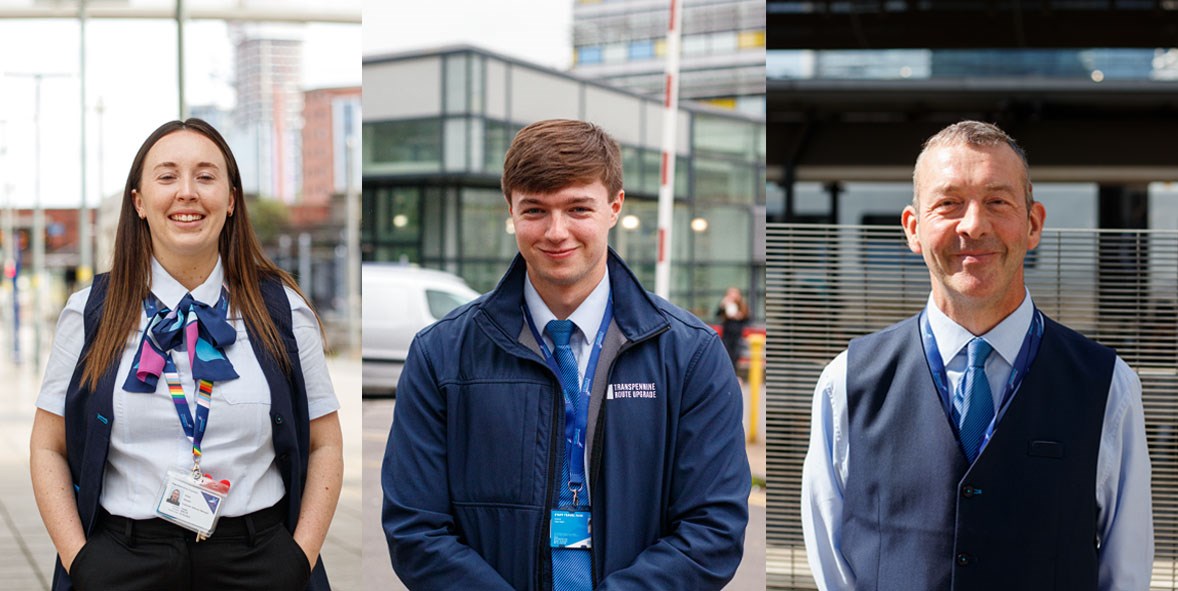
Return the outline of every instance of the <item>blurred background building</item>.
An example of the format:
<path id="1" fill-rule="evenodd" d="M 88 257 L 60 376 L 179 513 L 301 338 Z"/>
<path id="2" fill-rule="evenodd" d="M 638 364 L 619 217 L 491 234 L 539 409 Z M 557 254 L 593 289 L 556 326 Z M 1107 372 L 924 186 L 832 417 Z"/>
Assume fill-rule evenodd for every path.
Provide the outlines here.
<path id="1" fill-rule="evenodd" d="M 768 466 L 768 584 L 773 589 L 814 589 L 802 546 L 799 506 L 801 465 L 808 442 L 812 391 L 822 369 L 853 337 L 875 331 L 918 311 L 926 301 L 930 283 L 922 258 L 907 251 L 898 216 L 912 198 L 911 172 L 924 139 L 961 118 L 996 122 L 1027 150 L 1035 198 L 1047 209 L 1045 240 L 1026 258 L 1026 278 L 1037 306 L 1052 317 L 1117 350 L 1142 379 L 1153 477 L 1156 560 L 1152 589 L 1176 589 L 1175 560 L 1178 555 L 1178 492 L 1172 476 L 1178 472 L 1178 416 L 1172 403 L 1178 393 L 1178 152 L 1171 147 L 1178 132 L 1178 85 L 1176 81 L 1178 8 L 1165 3 L 1049 1 L 1030 5 L 968 1 L 948 3 L 768 1 L 767 188 Z"/>
<path id="2" fill-rule="evenodd" d="M 656 246 L 662 102 L 604 84 L 469 46 L 364 59 L 364 181 L 363 256 L 366 261 L 405 261 L 457 273 L 480 293 L 492 289 L 517 251 L 506 204 L 499 185 L 504 155 L 515 133 L 534 120 L 563 117 L 585 119 L 599 124 L 621 142 L 627 200 L 610 240 L 646 285 L 653 286 Z M 701 104 L 683 103 L 679 118 L 671 300 L 707 319 L 727 288 L 734 285 L 760 302 L 763 267 L 760 240 L 764 199 L 763 168 L 764 127 L 761 118 Z"/>
<path id="3" fill-rule="evenodd" d="M 762 117 L 764 112 L 765 80 L 765 0 L 686 0 L 684 4 L 679 98 L 708 103 Z M 664 61 L 666 50 L 665 39 L 669 16 L 666 2 L 651 2 L 647 0 L 576 0 L 573 13 L 574 74 L 653 97 L 661 97 L 665 86 Z"/>
<path id="4" fill-rule="evenodd" d="M 303 109 L 302 66 L 302 26 L 270 23 L 235 23 L 229 28 L 234 45 L 236 105 L 233 111 L 234 130 L 240 145 L 247 150 L 238 157 L 242 167 L 243 179 L 251 179 L 245 187 L 246 191 L 271 196 L 287 203 L 293 202 L 300 183 L 301 172 L 299 148 Z"/>

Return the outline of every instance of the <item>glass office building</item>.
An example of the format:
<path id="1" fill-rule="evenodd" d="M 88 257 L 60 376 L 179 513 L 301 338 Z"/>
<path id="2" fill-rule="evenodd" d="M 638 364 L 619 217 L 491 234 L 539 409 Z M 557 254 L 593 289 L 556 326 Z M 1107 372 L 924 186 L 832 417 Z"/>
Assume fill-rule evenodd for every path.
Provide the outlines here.
<path id="1" fill-rule="evenodd" d="M 503 157 L 515 133 L 533 120 L 571 117 L 596 122 L 612 134 L 622 146 L 626 199 L 619 223 L 611 233 L 611 243 L 647 287 L 653 290 L 657 245 L 657 223 L 662 103 L 633 93 L 469 47 L 365 59 L 364 65 L 363 128 L 363 256 L 365 261 L 403 261 L 457 273 L 478 291 L 491 290 L 517 251 L 507 207 L 499 186 Z M 753 310 L 763 297 L 764 144 L 763 119 L 700 105 L 682 105 L 678 119 L 671 300 L 709 320 L 726 287 L 735 286 L 752 297 Z"/>
<path id="2" fill-rule="evenodd" d="M 684 0 L 683 6 L 680 86 L 680 97 L 709 103 L 758 115 L 764 112 L 765 79 L 765 0 Z M 650 96 L 661 97 L 664 89 L 665 43 L 670 12 L 668 3 L 645 0 L 576 0 L 573 10 L 574 73 Z"/>

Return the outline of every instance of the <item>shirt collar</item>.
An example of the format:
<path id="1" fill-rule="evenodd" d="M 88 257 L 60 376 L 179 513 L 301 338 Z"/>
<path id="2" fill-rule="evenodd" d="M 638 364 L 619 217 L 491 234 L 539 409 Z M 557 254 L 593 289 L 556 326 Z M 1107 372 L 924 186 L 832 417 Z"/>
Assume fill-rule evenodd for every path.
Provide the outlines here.
<path id="1" fill-rule="evenodd" d="M 587 341 L 598 332 L 608 302 L 610 290 L 609 274 L 608 267 L 601 281 L 574 312 L 568 318 L 584 336 Z M 547 339 L 544 329 L 549 321 L 557 319 L 535 289 L 529 274 L 524 286 L 524 295 L 526 304 L 537 329 Z"/>
<path id="2" fill-rule="evenodd" d="M 1033 317 L 1033 303 L 1028 291 L 1024 287 L 1025 295 L 1019 307 L 988 332 L 980 336 L 986 340 L 1008 365 L 1013 366 Z M 931 292 L 925 309 L 942 358 L 942 362 L 946 367 L 975 336 L 966 329 L 955 322 L 936 306 Z"/>
<path id="3" fill-rule="evenodd" d="M 171 309 L 177 306 L 189 290 L 172 277 L 153 255 L 152 262 L 151 290 L 164 306 Z M 220 297 L 224 280 L 222 262 L 219 255 L 215 267 L 203 283 L 191 291 L 193 298 L 199 302 L 212 306 L 216 304 Z"/>

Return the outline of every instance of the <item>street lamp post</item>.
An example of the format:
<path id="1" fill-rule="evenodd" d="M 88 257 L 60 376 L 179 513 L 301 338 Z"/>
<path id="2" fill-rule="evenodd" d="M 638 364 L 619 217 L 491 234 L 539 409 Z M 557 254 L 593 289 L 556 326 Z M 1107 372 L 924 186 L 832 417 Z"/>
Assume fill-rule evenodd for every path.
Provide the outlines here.
<path id="1" fill-rule="evenodd" d="M 43 341 L 43 323 L 41 317 L 43 313 L 45 260 L 45 215 L 41 193 L 41 129 L 40 125 L 41 107 L 41 83 L 45 78 L 56 77 L 68 77 L 68 74 L 31 73 L 33 74 L 6 74 L 11 77 L 21 77 L 30 78 L 34 81 L 35 99 L 33 120 L 34 130 L 34 197 L 33 226 L 31 242 L 32 251 L 32 289 L 34 341 L 33 354 L 34 367 L 39 367 Z"/>
<path id="2" fill-rule="evenodd" d="M 361 349 L 361 317 L 360 313 L 361 307 L 360 297 L 361 283 L 360 232 L 360 219 L 361 209 L 360 196 L 353 178 L 357 147 L 356 139 L 349 125 L 345 145 L 346 162 L 345 167 L 347 214 L 346 230 L 347 240 L 348 326 L 349 345 L 354 355 L 358 355 Z"/>
<path id="3" fill-rule="evenodd" d="M 80 51 L 79 55 L 80 101 L 80 196 L 81 204 L 79 210 L 79 247 L 80 263 L 76 274 L 78 285 L 89 282 L 93 273 L 93 243 L 90 211 L 87 200 L 87 148 L 86 51 L 86 25 L 87 21 L 86 0 L 79 0 Z"/>

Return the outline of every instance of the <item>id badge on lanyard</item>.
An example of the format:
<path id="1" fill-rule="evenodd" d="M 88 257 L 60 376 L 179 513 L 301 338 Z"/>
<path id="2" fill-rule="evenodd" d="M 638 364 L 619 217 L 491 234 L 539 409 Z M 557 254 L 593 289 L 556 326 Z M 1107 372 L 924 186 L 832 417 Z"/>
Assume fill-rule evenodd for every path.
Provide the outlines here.
<path id="1" fill-rule="evenodd" d="M 584 507 L 580 502 L 585 483 L 585 459 L 584 455 L 589 403 L 592 391 L 593 379 L 613 312 L 612 295 L 609 299 L 589 356 L 584 378 L 578 388 L 580 394 L 575 407 L 565 396 L 565 452 L 569 465 L 568 487 L 572 495 L 572 506 L 550 511 L 550 547 L 555 548 L 591 548 L 591 511 L 582 509 L 588 509 L 588 497 L 586 493 Z M 540 335 L 525 304 L 522 311 L 547 364 L 559 378 L 561 372 L 551 352 Z"/>
<path id="2" fill-rule="evenodd" d="M 185 437 L 192 443 L 193 464 L 190 470 L 172 469 L 167 471 L 157 497 L 155 512 L 159 517 L 196 533 L 196 542 L 202 541 L 213 534 L 220 516 L 221 509 L 229 492 L 230 484 L 229 480 L 216 480 L 209 474 L 201 472 L 200 461 L 202 456 L 201 445 L 208 423 L 213 387 L 213 382 L 204 379 L 197 381 L 196 394 L 197 406 L 194 418 L 191 412 L 170 351 L 164 354 L 165 365 L 163 373 Z M 158 303 L 152 297 L 145 305 L 149 317 L 154 316 Z"/>

